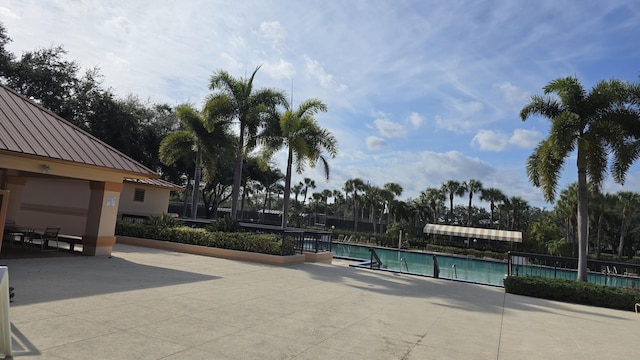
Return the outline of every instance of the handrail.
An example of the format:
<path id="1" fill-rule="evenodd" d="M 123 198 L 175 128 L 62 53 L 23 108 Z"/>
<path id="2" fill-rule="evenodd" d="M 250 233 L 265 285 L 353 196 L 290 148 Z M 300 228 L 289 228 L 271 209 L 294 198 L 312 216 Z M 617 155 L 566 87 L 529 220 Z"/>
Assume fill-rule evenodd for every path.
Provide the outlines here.
<path id="1" fill-rule="evenodd" d="M 407 272 L 409 272 L 408 264 L 406 258 L 404 257 L 403 256 L 400 260 L 400 272 L 402 272 L 402 263 L 404 262 L 406 269 Z"/>
<path id="2" fill-rule="evenodd" d="M 382 262 L 373 248 L 369 248 L 369 250 L 371 254 L 371 258 L 370 265 L 371 269 L 381 269 L 379 268 L 383 265 Z"/>

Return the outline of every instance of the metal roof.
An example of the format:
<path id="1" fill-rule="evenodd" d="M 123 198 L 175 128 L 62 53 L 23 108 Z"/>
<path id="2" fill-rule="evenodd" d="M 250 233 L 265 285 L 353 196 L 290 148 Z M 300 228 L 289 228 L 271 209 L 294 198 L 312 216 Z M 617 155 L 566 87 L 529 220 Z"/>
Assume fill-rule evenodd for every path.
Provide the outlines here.
<path id="1" fill-rule="evenodd" d="M 492 229 L 478 228 L 433 224 L 426 224 L 423 231 L 425 233 L 448 235 L 463 237 L 471 237 L 494 240 L 505 241 L 522 242 L 522 233 L 517 231 L 498 230 Z"/>
<path id="2" fill-rule="evenodd" d="M 123 180 L 128 183 L 139 184 L 169 189 L 173 191 L 179 191 L 184 190 L 184 187 L 178 185 L 168 181 L 161 179 L 129 179 L 127 178 Z"/>
<path id="3" fill-rule="evenodd" d="M 0 83 L 0 151 L 5 151 L 95 166 L 132 173 L 154 178 L 159 177 L 156 173 L 93 136 L 41 106 Z"/>

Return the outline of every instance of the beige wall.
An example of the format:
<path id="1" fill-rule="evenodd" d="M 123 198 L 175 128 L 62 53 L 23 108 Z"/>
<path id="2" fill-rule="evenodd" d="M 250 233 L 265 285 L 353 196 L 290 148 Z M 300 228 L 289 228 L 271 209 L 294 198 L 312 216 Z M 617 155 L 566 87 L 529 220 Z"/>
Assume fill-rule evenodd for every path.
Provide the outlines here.
<path id="1" fill-rule="evenodd" d="M 41 178 L 27 178 L 23 188 L 19 210 L 12 220 L 22 226 L 40 229 L 49 226 L 61 226 L 61 234 L 81 236 L 85 234 L 88 210 L 91 193 L 89 181 L 48 177 Z M 122 214 L 141 215 L 139 216 L 160 215 L 167 212 L 170 191 L 166 189 L 125 182 L 121 193 L 117 197 L 118 217 Z M 144 202 L 133 201 L 135 188 L 145 189 Z"/>
<path id="2" fill-rule="evenodd" d="M 49 226 L 61 226 L 61 233 L 72 235 L 84 235 L 90 193 L 89 182 L 85 181 L 50 177 L 28 178 L 23 188 L 20 209 L 15 220 L 17 224 L 27 227 L 42 228 Z"/>
<path id="3" fill-rule="evenodd" d="M 125 214 L 143 216 L 156 216 L 161 215 L 167 212 L 168 208 L 170 191 L 167 189 L 148 186 L 127 182 L 125 182 L 121 195 L 119 207 L 119 215 Z M 135 189 L 142 189 L 145 191 L 144 202 L 134 201 L 134 197 Z"/>

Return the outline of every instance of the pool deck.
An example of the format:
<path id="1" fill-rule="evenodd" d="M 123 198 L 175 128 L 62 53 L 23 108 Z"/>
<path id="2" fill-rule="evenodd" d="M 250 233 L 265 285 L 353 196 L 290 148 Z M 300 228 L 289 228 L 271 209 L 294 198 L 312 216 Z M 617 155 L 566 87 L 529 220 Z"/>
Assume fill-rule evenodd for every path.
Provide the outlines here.
<path id="1" fill-rule="evenodd" d="M 640 314 L 550 301 L 507 294 L 501 288 L 348 267 L 344 261 L 328 264 L 312 263 L 283 267 L 220 259 L 116 244 L 111 258 L 78 256 L 23 259 L 0 259 L 0 265 L 7 265 L 16 296 L 11 307 L 12 338 L 14 359 L 390 359 L 631 359 L 640 357 Z"/>

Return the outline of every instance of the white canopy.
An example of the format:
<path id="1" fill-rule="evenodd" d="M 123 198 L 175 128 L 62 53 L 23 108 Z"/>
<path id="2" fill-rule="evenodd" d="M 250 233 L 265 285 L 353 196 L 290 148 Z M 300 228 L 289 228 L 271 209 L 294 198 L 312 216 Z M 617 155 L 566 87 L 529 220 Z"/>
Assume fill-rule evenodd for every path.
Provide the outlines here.
<path id="1" fill-rule="evenodd" d="M 423 231 L 424 233 L 448 235 L 463 237 L 477 238 L 504 241 L 522 242 L 522 232 L 514 231 L 500 230 L 457 226 L 433 224 L 426 224 Z"/>

